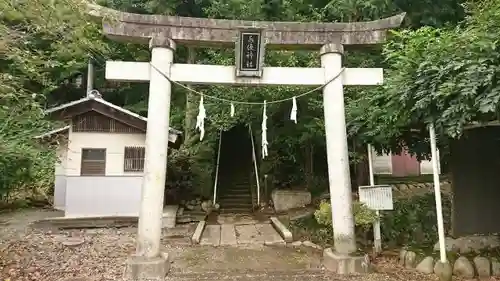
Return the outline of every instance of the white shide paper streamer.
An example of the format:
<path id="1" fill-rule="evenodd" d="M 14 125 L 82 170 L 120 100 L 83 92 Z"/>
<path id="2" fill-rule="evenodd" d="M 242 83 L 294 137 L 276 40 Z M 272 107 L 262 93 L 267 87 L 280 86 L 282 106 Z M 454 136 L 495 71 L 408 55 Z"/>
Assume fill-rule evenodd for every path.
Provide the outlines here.
<path id="1" fill-rule="evenodd" d="M 297 108 L 296 97 L 294 96 L 292 100 L 293 103 L 290 115 L 290 120 L 295 122 L 296 124 L 297 122 Z"/>
<path id="2" fill-rule="evenodd" d="M 263 160 L 267 155 L 268 157 L 268 150 L 267 131 L 267 117 L 266 108 L 267 104 L 265 100 L 264 103 L 263 112 L 262 129 L 261 127 L 262 131 L 262 156 Z"/>
<path id="3" fill-rule="evenodd" d="M 206 111 L 204 106 L 203 97 L 201 95 L 199 107 L 199 112 L 197 117 L 196 128 L 197 129 L 199 129 L 200 133 L 200 141 L 203 140 L 204 135 L 205 133 L 204 124 L 204 120 L 206 117 Z"/>

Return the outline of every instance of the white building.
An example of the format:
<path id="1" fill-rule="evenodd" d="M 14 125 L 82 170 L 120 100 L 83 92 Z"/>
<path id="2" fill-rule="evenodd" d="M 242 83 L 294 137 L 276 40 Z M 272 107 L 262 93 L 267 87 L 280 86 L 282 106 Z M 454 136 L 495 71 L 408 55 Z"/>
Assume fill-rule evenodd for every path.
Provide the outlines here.
<path id="1" fill-rule="evenodd" d="M 138 216 L 140 205 L 145 152 L 145 135 L 147 124 L 147 118 L 105 101 L 101 97 L 90 96 L 47 110 L 48 114 L 57 119 L 66 121 L 66 126 L 37 137 L 42 139 L 60 136 L 62 140 L 57 152 L 60 161 L 56 164 L 55 173 L 54 207 L 65 212 L 65 217 L 125 216 Z M 178 148 L 181 141 L 181 132 L 170 128 L 169 147 Z"/>
<path id="2" fill-rule="evenodd" d="M 384 175 L 390 175 L 396 177 L 403 177 L 424 175 L 433 173 L 432 162 L 428 160 L 418 161 L 417 158 L 404 151 L 400 155 L 394 154 L 388 154 L 378 155 L 374 152 L 372 152 L 374 156 L 373 159 L 373 166 L 375 174 Z"/>

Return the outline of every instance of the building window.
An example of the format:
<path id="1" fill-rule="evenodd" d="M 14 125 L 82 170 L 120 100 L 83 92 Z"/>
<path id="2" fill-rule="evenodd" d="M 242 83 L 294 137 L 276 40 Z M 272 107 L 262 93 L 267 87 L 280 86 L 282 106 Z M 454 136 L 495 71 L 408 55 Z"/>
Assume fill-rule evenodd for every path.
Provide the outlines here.
<path id="1" fill-rule="evenodd" d="M 84 176 L 105 176 L 106 160 L 106 149 L 82 148 L 81 175 Z"/>
<path id="2" fill-rule="evenodd" d="M 144 170 L 145 156 L 145 148 L 143 147 L 125 147 L 124 154 L 124 171 L 127 172 L 141 172 Z"/>

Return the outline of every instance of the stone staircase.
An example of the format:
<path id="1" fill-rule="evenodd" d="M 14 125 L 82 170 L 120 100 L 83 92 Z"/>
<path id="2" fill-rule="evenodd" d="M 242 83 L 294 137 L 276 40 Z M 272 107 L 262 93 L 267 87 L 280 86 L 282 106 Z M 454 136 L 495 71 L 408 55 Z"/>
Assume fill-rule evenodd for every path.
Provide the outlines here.
<path id="1" fill-rule="evenodd" d="M 223 136 L 220 158 L 219 169 L 217 195 L 217 201 L 220 205 L 220 209 L 221 213 L 251 213 L 253 209 L 252 182 L 256 181 L 252 176 L 253 163 L 252 160 L 252 151 L 251 142 L 246 127 L 242 127 L 239 131 L 229 132 L 227 136 Z"/>
<path id="2" fill-rule="evenodd" d="M 225 187 L 220 189 L 218 201 L 221 207 L 221 213 L 250 213 L 253 209 L 253 205 L 254 201 L 252 195 L 250 187 L 250 183 L 243 181 L 236 183 L 227 183 Z"/>

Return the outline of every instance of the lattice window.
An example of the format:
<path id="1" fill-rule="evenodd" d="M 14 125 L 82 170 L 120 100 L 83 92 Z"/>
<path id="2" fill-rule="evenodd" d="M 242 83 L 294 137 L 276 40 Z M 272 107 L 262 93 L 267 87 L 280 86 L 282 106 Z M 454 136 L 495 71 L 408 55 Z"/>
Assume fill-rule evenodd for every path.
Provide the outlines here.
<path id="1" fill-rule="evenodd" d="M 83 148 L 81 156 L 81 176 L 104 176 L 106 167 L 106 149 Z"/>
<path id="2" fill-rule="evenodd" d="M 127 172 L 140 172 L 144 171 L 145 155 L 145 148 L 143 147 L 125 147 L 124 154 L 124 171 Z"/>
<path id="3" fill-rule="evenodd" d="M 127 125 L 120 122 L 116 120 L 102 115 L 96 112 L 87 112 L 89 113 L 82 114 L 73 118 L 72 126 L 73 132 L 104 132 L 127 133 L 142 133 L 142 131 L 136 128 Z"/>

